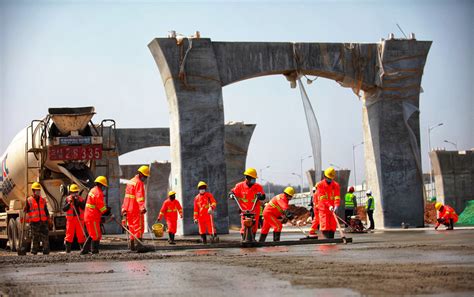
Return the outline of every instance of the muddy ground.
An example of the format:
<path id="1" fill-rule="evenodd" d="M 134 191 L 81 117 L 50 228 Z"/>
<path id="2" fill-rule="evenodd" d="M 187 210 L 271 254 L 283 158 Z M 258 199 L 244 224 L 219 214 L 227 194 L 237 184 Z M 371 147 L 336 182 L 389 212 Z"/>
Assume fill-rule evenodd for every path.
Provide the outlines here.
<path id="1" fill-rule="evenodd" d="M 347 245 L 330 244 L 256 248 L 212 249 L 185 251 L 152 252 L 143 254 L 130 253 L 120 250 L 125 245 L 119 241 L 109 241 L 99 255 L 80 256 L 77 251 L 68 255 L 56 252 L 48 256 L 43 255 L 20 257 L 0 251 L 0 293 L 12 295 L 60 295 L 64 294 L 122 296 L 134 293 L 185 296 L 241 296 L 250 291 L 253 295 L 270 296 L 286 294 L 297 296 L 345 296 L 391 294 L 396 295 L 407 294 L 474 295 L 474 229 L 456 230 L 454 232 L 410 229 L 401 231 L 377 232 L 370 234 L 351 234 L 355 242 Z M 285 233 L 281 239 L 296 239 L 301 236 L 296 233 Z M 234 234 L 220 237 L 225 241 L 237 240 L 237 236 Z M 195 244 L 194 238 L 177 244 Z"/>

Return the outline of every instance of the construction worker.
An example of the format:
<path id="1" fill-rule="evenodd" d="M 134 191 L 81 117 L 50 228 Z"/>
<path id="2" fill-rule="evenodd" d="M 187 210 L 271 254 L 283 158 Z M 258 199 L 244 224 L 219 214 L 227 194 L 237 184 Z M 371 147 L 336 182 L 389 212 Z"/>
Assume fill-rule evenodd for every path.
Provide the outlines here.
<path id="1" fill-rule="evenodd" d="M 175 234 L 177 230 L 177 226 L 178 212 L 181 219 L 183 218 L 182 207 L 179 202 L 176 198 L 176 192 L 170 191 L 168 194 L 168 198 L 164 201 L 158 217 L 158 222 L 164 217 L 166 221 L 168 231 L 169 239 L 169 244 L 175 244 Z"/>
<path id="2" fill-rule="evenodd" d="M 78 193 L 80 188 L 75 184 L 70 184 L 69 191 L 70 195 L 66 199 L 65 204 L 62 211 L 66 212 L 66 230 L 65 243 L 66 253 L 70 253 L 73 241 L 75 235 L 77 238 L 77 242 L 81 245 L 85 242 L 86 238 L 84 226 L 84 217 L 85 201 Z"/>
<path id="3" fill-rule="evenodd" d="M 324 172 L 324 177 L 321 181 L 317 183 L 315 196 L 317 199 L 318 204 L 319 219 L 320 229 L 322 233 L 325 238 L 334 238 L 334 233 L 337 228 L 337 224 L 336 219 L 334 214 L 337 210 L 340 205 L 340 187 L 338 183 L 334 180 L 336 176 L 336 170 L 332 167 L 328 167 Z"/>
<path id="4" fill-rule="evenodd" d="M 43 254 L 45 255 L 49 254 L 50 250 L 49 241 L 49 235 L 48 222 L 50 218 L 47 206 L 47 201 L 41 195 L 41 186 L 39 182 L 34 182 L 31 187 L 33 195 L 27 198 L 26 204 L 23 210 L 26 216 L 26 222 L 30 225 L 32 237 L 32 245 L 31 254 L 36 255 L 38 251 L 41 242 L 43 246 Z"/>
<path id="5" fill-rule="evenodd" d="M 374 199 L 372 195 L 372 191 L 370 190 L 369 189 L 366 193 L 367 199 L 366 210 L 370 223 L 370 225 L 368 229 L 373 230 L 375 226 L 373 217 L 373 213 L 375 208 L 375 203 Z"/>
<path id="6" fill-rule="evenodd" d="M 314 239 L 318 239 L 317 231 L 319 228 L 319 221 L 318 202 L 318 198 L 316 194 L 316 187 L 313 187 L 311 203 L 310 204 L 312 212 L 312 222 L 309 233 L 309 237 Z"/>
<path id="7" fill-rule="evenodd" d="M 217 205 L 216 201 L 214 197 L 211 193 L 207 191 L 207 185 L 204 181 L 200 181 L 197 186 L 199 193 L 195 196 L 194 201 L 194 223 L 198 225 L 200 235 L 202 239 L 202 243 L 205 244 L 207 243 L 206 233 L 215 238 L 217 235 L 211 217 Z"/>
<path id="8" fill-rule="evenodd" d="M 272 198 L 263 211 L 264 221 L 259 240 L 259 242 L 265 242 L 267 236 L 270 229 L 273 228 L 273 241 L 280 241 L 280 237 L 282 229 L 282 223 L 279 219 L 284 216 L 290 220 L 294 217 L 293 216 L 290 211 L 289 213 L 288 206 L 289 202 L 294 195 L 295 191 L 292 187 L 286 187 L 282 193 Z"/>
<path id="9" fill-rule="evenodd" d="M 144 215 L 147 211 L 145 205 L 145 183 L 150 174 L 149 167 L 144 165 L 138 168 L 137 173 L 127 184 L 125 191 L 125 195 L 121 210 L 122 216 L 126 218 L 126 223 L 130 231 L 129 249 L 132 251 L 136 251 L 135 242 L 135 238 L 142 239 L 145 230 Z M 141 241 L 137 241 L 136 244 L 139 245 Z"/>
<path id="10" fill-rule="evenodd" d="M 357 204 L 357 200 L 355 195 L 354 194 L 354 188 L 355 187 L 351 186 L 345 196 L 345 216 L 346 222 L 350 222 L 351 216 L 355 215 L 356 214 Z"/>
<path id="11" fill-rule="evenodd" d="M 236 184 L 229 194 L 235 195 L 240 206 L 243 211 L 249 211 L 255 215 L 255 219 L 258 220 L 260 209 L 260 201 L 265 200 L 265 193 L 262 186 L 260 184 L 256 183 L 257 175 L 256 169 L 252 168 L 247 168 L 244 173 L 245 180 L 241 182 Z M 244 218 L 241 214 L 241 228 L 240 232 L 243 239 L 244 235 L 245 228 L 244 223 Z M 258 228 L 258 224 L 256 222 L 252 227 L 252 232 L 255 238 L 256 233 Z"/>
<path id="12" fill-rule="evenodd" d="M 435 209 L 439 212 L 436 227 L 435 225 L 435 229 L 436 231 L 441 224 L 447 226 L 447 230 L 453 230 L 454 226 L 454 225 L 458 220 L 458 216 L 453 208 L 447 205 L 443 205 L 442 203 L 438 202 L 435 205 Z"/>
<path id="13" fill-rule="evenodd" d="M 80 254 L 88 254 L 90 251 L 94 254 L 99 253 L 99 248 L 101 236 L 101 228 L 100 224 L 102 215 L 110 215 L 111 208 L 104 203 L 104 192 L 108 185 L 106 177 L 102 176 L 98 176 L 95 180 L 95 185 L 88 194 L 85 207 L 84 218 L 85 225 L 89 236 L 84 244 Z"/>

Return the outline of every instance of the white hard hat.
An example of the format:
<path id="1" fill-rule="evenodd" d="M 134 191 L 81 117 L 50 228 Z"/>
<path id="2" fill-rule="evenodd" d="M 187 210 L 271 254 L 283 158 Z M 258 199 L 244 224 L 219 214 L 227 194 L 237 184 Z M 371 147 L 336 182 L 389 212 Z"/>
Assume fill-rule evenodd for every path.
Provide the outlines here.
<path id="1" fill-rule="evenodd" d="M 372 191 L 371 190 L 367 190 L 366 193 L 368 195 L 372 195 Z"/>

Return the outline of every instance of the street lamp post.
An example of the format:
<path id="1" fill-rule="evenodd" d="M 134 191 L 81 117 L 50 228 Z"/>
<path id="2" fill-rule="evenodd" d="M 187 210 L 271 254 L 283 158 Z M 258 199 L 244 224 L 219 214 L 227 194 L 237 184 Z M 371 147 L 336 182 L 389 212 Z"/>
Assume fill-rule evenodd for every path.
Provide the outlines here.
<path id="1" fill-rule="evenodd" d="M 270 165 L 267 166 L 262 169 L 260 169 L 260 179 L 263 180 L 263 173 L 262 175 L 263 170 L 270 168 Z M 270 193 L 270 186 L 269 182 L 270 183 L 268 179 L 266 181 L 267 183 L 268 193 Z"/>
<path id="2" fill-rule="evenodd" d="M 457 152 L 457 149 L 458 151 L 457 144 L 456 143 L 446 140 L 443 141 L 446 143 L 452 144 L 455 148 Z"/>
<path id="3" fill-rule="evenodd" d="M 302 176 L 301 175 L 293 172 L 292 175 L 298 176 L 301 180 Z M 300 184 L 300 194 L 302 191 L 301 185 Z"/>
<path id="4" fill-rule="evenodd" d="M 438 127 L 443 125 L 445 123 L 439 123 L 437 124 L 432 126 L 428 128 L 429 147 L 429 153 L 430 153 L 432 149 L 431 148 L 431 143 L 430 134 L 432 130 Z M 431 159 L 429 155 L 430 174 L 430 184 L 431 188 L 433 184 L 432 170 Z M 432 190 L 432 194 L 436 195 L 435 187 L 433 187 Z"/>
<path id="5" fill-rule="evenodd" d="M 303 178 L 303 168 L 302 163 L 303 165 L 303 160 L 313 157 L 311 155 L 310 156 L 304 157 L 303 156 L 300 160 L 300 164 L 301 176 L 300 174 L 301 182 L 301 188 L 300 192 L 303 192 L 304 181 Z M 319 179 L 319 177 L 316 177 L 316 179 Z"/>
<path id="6" fill-rule="evenodd" d="M 355 153 L 355 148 L 363 144 L 364 144 L 363 140 L 362 142 L 355 145 L 354 144 L 352 145 L 353 149 L 353 158 L 354 180 L 354 187 L 358 186 L 357 185 L 356 172 Z"/>

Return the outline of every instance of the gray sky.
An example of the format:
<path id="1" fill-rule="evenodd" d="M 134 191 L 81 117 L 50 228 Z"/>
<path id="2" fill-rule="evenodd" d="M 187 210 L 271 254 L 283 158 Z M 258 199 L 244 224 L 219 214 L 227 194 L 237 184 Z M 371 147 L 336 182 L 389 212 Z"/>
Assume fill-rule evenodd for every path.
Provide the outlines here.
<path id="1" fill-rule="evenodd" d="M 402 36 L 396 26 L 398 22 L 406 33 L 414 32 L 418 40 L 432 40 L 433 44 L 429 54 L 422 82 L 424 92 L 421 96 L 421 132 L 423 167 L 428 172 L 428 127 L 442 121 L 444 125 L 431 132 L 432 146 L 453 149 L 445 140 L 457 143 L 459 149 L 474 148 L 474 107 L 472 78 L 474 38 L 474 1 L 301 1 L 235 2 L 222 4 L 217 1 L 204 2 L 114 1 L 14 1 L 0 0 L 0 154 L 4 152 L 12 138 L 33 119 L 43 118 L 49 107 L 94 105 L 97 111 L 96 122 L 106 118 L 115 118 L 118 127 L 169 127 L 168 107 L 161 78 L 147 45 L 154 37 L 165 37 L 170 29 L 189 36 L 199 29 L 202 37 L 209 37 L 215 41 L 371 42 L 377 42 L 392 32 L 398 37 Z M 298 183 L 300 179 L 291 173 L 300 174 L 300 158 L 312 154 L 299 91 L 291 88 L 282 75 L 242 81 L 224 88 L 225 120 L 258 124 L 250 145 L 247 164 L 260 169 L 270 165 L 263 172 L 263 178 L 278 183 Z M 322 138 L 323 168 L 330 163 L 353 169 L 352 144 L 362 142 L 361 103 L 351 90 L 343 88 L 333 81 L 321 79 L 306 87 L 319 122 Z M 130 153 L 121 158 L 122 163 L 137 163 L 169 159 L 169 148 L 153 148 Z M 363 146 L 356 148 L 356 162 L 358 181 L 364 176 Z M 303 160 L 303 170 L 312 167 L 312 160 Z"/>

